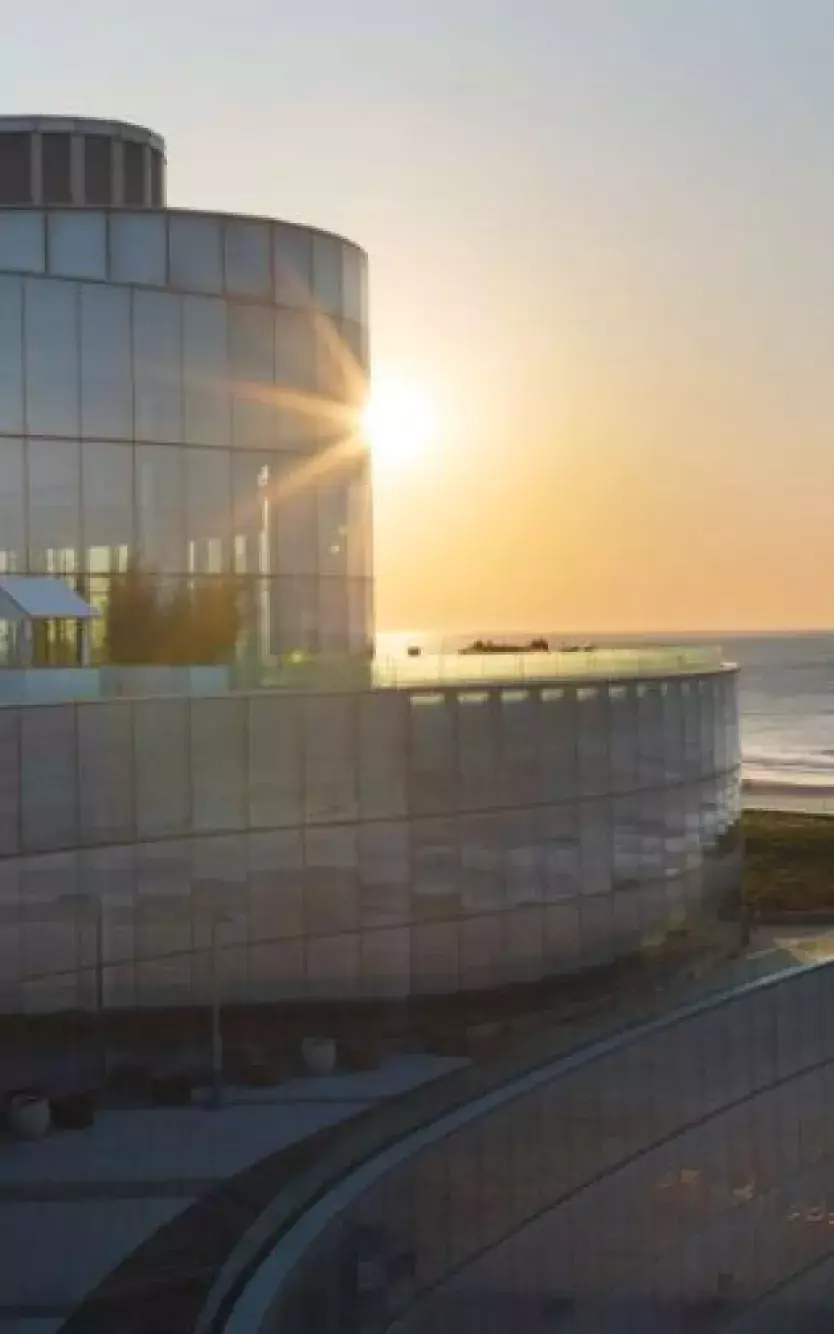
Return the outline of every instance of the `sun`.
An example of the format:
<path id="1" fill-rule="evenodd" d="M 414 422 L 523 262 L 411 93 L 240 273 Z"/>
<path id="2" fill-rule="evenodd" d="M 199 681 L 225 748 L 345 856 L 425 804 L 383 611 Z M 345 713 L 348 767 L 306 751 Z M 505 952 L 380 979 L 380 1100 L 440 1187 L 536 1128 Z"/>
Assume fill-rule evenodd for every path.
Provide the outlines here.
<path id="1" fill-rule="evenodd" d="M 419 456 L 430 443 L 436 431 L 436 420 L 432 405 L 427 395 L 407 380 L 394 376 L 384 376 L 375 381 L 370 398 L 363 413 L 363 424 L 373 454 L 383 462 L 402 463 Z"/>

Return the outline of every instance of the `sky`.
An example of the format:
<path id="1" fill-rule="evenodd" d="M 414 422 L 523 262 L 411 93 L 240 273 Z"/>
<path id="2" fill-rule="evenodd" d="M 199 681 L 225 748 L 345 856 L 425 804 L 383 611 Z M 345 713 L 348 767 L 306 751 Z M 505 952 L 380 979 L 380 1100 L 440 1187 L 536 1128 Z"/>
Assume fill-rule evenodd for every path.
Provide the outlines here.
<path id="1" fill-rule="evenodd" d="M 373 375 L 410 382 L 432 405 L 436 430 L 415 458 L 375 460 L 377 622 L 382 630 L 614 632 L 780 629 L 834 626 L 834 4 L 825 0 L 316 0 L 290 5 L 268 0 L 145 0 L 132 7 L 90 0 L 42 0 L 4 13 L 0 74 L 3 111 L 100 115 L 148 123 L 167 139 L 169 204 L 268 214 L 334 229 L 361 243 L 370 255 Z"/>

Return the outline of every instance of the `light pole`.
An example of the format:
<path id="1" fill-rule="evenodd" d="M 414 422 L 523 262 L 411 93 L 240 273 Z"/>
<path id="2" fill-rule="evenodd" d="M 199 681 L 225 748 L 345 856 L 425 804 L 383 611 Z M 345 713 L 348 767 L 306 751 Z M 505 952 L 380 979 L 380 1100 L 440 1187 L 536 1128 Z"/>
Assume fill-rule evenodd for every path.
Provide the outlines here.
<path id="1" fill-rule="evenodd" d="M 219 926 L 242 920 L 243 914 L 234 910 L 234 901 L 198 892 L 196 905 L 193 895 L 182 899 L 151 893 L 142 897 L 137 906 L 138 911 L 157 924 L 168 924 L 186 926 L 193 932 L 198 920 L 205 924 L 207 918 L 210 930 L 209 945 L 210 1067 L 209 1107 L 215 1108 L 222 1105 L 223 1070 L 223 1046 L 221 1026 L 221 1003 L 219 959 Z M 204 947 L 193 948 L 189 953 L 204 953 Z"/>

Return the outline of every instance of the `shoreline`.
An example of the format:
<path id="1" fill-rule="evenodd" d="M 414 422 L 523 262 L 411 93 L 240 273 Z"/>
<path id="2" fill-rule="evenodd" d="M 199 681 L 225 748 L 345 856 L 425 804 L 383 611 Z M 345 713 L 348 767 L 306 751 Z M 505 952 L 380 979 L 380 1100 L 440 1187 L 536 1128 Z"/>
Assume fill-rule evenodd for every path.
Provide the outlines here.
<path id="1" fill-rule="evenodd" d="M 742 809 L 744 813 L 757 811 L 775 813 L 834 816 L 834 788 L 816 788 L 777 783 L 753 784 L 742 781 Z"/>

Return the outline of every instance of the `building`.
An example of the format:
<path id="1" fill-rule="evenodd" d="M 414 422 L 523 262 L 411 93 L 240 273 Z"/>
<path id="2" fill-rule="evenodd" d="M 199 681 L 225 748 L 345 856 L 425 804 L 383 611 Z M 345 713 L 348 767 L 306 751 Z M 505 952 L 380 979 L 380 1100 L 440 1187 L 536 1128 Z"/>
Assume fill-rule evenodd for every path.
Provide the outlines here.
<path id="1" fill-rule="evenodd" d="M 166 209 L 164 141 L 142 127 L 90 120 L 35 117 L 0 119 L 0 572 L 57 574 L 69 578 L 106 616 L 112 576 L 137 561 L 169 594 L 184 582 L 235 574 L 240 580 L 247 621 L 238 652 L 268 658 L 295 649 L 342 654 L 366 649 L 372 634 L 369 460 L 356 439 L 367 374 L 366 258 L 361 249 L 333 234 L 273 220 Z"/>
<path id="2" fill-rule="evenodd" d="M 385 998 L 497 988 L 616 959 L 679 924 L 711 914 L 739 878 L 739 770 L 735 675 L 713 651 L 648 649 L 508 659 L 471 656 L 335 675 L 327 688 L 246 691 L 232 671 L 206 695 L 149 674 L 112 681 L 105 666 L 83 676 L 86 701 L 75 700 L 72 671 L 51 686 L 54 702 L 0 707 L 0 1009 L 17 1012 L 89 1007 L 100 983 L 105 1006 L 133 1008 L 207 1003 L 214 939 L 220 949 L 224 1000 L 252 1003 L 330 997 Z M 283 222 L 167 209 L 163 141 L 136 126 L 36 118 L 0 124 L 0 573 L 64 576 L 107 613 L 114 578 L 135 560 L 166 590 L 234 574 L 249 589 L 240 656 L 272 660 L 291 653 L 363 654 L 373 637 L 369 463 L 357 435 L 367 369 L 366 257 L 340 237 Z"/>
<path id="3" fill-rule="evenodd" d="M 539 677 L 448 686 L 416 679 L 400 687 L 88 701 L 0 708 L 0 892 L 4 909 L 0 969 L 7 1009 L 92 1005 L 96 922 L 90 907 L 101 902 L 104 922 L 104 996 L 108 1006 L 201 1004 L 207 1000 L 212 919 L 219 913 L 226 998 L 251 1003 L 330 996 L 395 997 L 498 987 L 614 960 L 675 927 L 713 915 L 740 875 L 738 750 L 734 673 L 702 654 L 687 663 L 659 650 L 653 656 L 596 663 L 597 677 L 571 676 L 573 655 L 539 663 Z"/>

